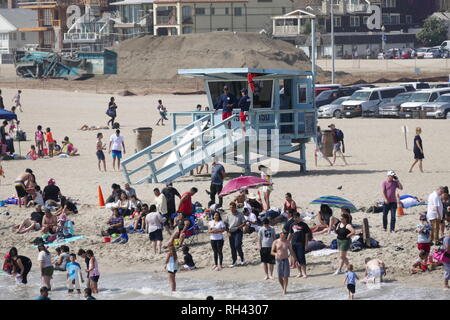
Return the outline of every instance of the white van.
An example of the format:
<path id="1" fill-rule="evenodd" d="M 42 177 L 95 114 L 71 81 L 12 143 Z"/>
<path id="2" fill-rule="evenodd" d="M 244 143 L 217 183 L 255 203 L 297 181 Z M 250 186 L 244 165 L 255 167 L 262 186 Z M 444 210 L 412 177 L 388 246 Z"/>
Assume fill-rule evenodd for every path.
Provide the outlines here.
<path id="1" fill-rule="evenodd" d="M 444 94 L 450 93 L 450 88 L 440 88 L 438 89 L 426 89 L 414 92 L 412 94 L 408 101 L 401 104 L 400 109 L 399 116 L 402 118 L 412 118 L 413 111 L 421 110 L 421 108 L 424 104 L 435 101 L 438 97 Z"/>
<path id="2" fill-rule="evenodd" d="M 401 93 L 406 92 L 406 88 L 402 86 L 398 86 L 394 87 L 384 87 L 374 88 L 359 90 L 353 93 L 348 100 L 342 103 L 343 109 L 343 113 L 344 117 L 348 118 L 367 115 L 372 114 L 377 115 L 379 110 L 378 109 L 380 104 L 388 102 L 392 100 L 397 94 Z"/>

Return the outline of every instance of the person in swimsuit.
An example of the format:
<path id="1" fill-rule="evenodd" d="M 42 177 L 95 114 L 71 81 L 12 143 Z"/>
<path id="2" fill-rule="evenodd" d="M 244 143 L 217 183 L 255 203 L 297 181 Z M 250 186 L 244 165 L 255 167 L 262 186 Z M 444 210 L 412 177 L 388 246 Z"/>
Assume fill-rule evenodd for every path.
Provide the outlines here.
<path id="1" fill-rule="evenodd" d="M 28 188 L 33 187 L 34 181 L 33 171 L 30 169 L 26 169 L 25 172 L 20 175 L 15 179 L 14 183 L 18 198 L 19 198 L 19 208 L 21 208 L 22 204 L 22 200 L 23 202 L 26 207 L 28 195 L 27 190 Z"/>
<path id="2" fill-rule="evenodd" d="M 175 277 L 177 270 L 178 272 L 178 267 L 177 254 L 175 248 L 173 244 L 170 244 L 168 248 L 169 250 L 165 260 L 166 268 L 167 272 L 168 270 L 168 277 L 172 292 L 176 292 L 176 284 Z"/>
<path id="3" fill-rule="evenodd" d="M 111 128 L 113 128 L 114 122 L 117 115 L 117 110 L 116 112 L 117 106 L 115 102 L 115 98 L 111 96 L 110 100 L 106 114 L 111 118 L 107 123 L 108 127 L 110 122 L 111 124 Z"/>
<path id="4" fill-rule="evenodd" d="M 89 267 L 86 271 L 88 274 L 90 288 L 92 289 L 92 293 L 97 294 L 98 292 L 98 283 L 100 275 L 100 274 L 97 261 L 92 250 L 86 250 L 86 256 L 90 259 L 89 262 Z"/>
<path id="5" fill-rule="evenodd" d="M 280 238 L 274 241 L 272 245 L 271 251 L 271 255 L 275 256 L 277 268 L 279 282 L 282 288 L 282 293 L 284 296 L 287 292 L 288 281 L 290 274 L 289 259 L 289 253 L 296 261 L 297 257 L 292 247 L 292 245 L 287 239 L 288 235 L 285 231 L 280 233 Z"/>
<path id="6" fill-rule="evenodd" d="M 35 141 L 38 151 L 38 156 L 40 157 L 44 157 L 44 147 L 45 145 L 44 134 L 42 130 L 42 126 L 40 125 L 37 126 L 37 130 L 35 133 Z"/>
<path id="7" fill-rule="evenodd" d="M 414 139 L 414 145 L 413 149 L 414 155 L 414 161 L 409 171 L 410 174 L 417 163 L 419 163 L 419 168 L 422 173 L 423 173 L 423 171 L 422 162 L 424 158 L 424 154 L 422 142 L 420 135 L 422 132 L 421 128 L 417 126 L 416 131 L 416 135 Z"/>
<path id="8" fill-rule="evenodd" d="M 96 154 L 98 161 L 98 167 L 100 172 L 101 170 L 101 164 L 103 161 L 103 166 L 105 173 L 106 171 L 106 165 L 105 156 L 103 150 L 106 150 L 106 143 L 105 145 L 102 141 L 103 137 L 102 133 L 98 133 L 97 136 L 96 153 Z"/>
<path id="9" fill-rule="evenodd" d="M 17 282 L 24 283 L 22 284 L 27 284 L 27 276 L 32 266 L 32 261 L 27 257 L 18 255 L 18 250 L 14 247 L 12 247 L 9 252 L 10 257 L 12 265 L 12 270 L 11 275 L 15 277 Z"/>

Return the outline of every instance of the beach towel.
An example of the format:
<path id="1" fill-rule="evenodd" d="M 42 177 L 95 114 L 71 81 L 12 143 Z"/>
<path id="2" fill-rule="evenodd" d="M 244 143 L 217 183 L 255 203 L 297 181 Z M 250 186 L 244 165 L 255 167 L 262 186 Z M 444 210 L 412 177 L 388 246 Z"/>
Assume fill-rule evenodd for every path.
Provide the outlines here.
<path id="1" fill-rule="evenodd" d="M 311 255 L 312 256 L 318 257 L 327 256 L 336 253 L 338 253 L 338 250 L 330 249 L 326 249 L 328 248 L 320 250 L 313 251 L 309 253 L 307 253 Z"/>
<path id="2" fill-rule="evenodd" d="M 81 235 L 79 236 L 75 236 L 68 238 L 52 242 L 52 243 L 45 244 L 45 246 L 50 247 L 56 247 L 61 245 L 64 244 L 75 241 L 81 239 L 86 238 L 86 236 Z M 32 245 L 33 249 L 34 248 L 38 247 L 36 245 Z"/>
<path id="3" fill-rule="evenodd" d="M 424 205 L 428 205 L 424 202 L 420 202 L 417 197 L 416 197 L 409 195 L 402 195 L 401 197 L 400 195 L 400 200 L 403 206 L 403 208 L 407 209 L 410 208 L 417 206 Z"/>

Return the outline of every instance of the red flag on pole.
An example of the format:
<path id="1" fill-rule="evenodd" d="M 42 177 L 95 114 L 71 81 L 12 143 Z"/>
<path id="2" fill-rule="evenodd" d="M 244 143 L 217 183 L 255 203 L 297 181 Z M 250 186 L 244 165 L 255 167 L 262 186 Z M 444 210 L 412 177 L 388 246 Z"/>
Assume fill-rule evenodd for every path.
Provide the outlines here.
<path id="1" fill-rule="evenodd" d="M 251 91 L 254 92 L 255 86 L 253 81 L 254 75 L 255 74 L 248 73 L 248 75 L 247 79 L 250 86 Z"/>

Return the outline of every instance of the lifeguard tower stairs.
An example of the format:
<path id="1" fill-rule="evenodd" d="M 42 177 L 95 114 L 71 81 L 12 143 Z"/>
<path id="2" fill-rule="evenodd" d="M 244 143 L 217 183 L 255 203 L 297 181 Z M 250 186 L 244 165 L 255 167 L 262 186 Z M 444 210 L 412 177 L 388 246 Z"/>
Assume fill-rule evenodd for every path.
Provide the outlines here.
<path id="1" fill-rule="evenodd" d="M 172 134 L 133 155 L 122 162 L 123 171 L 128 182 L 134 184 L 147 182 L 166 183 L 188 174 L 197 167 L 211 162 L 212 157 L 217 157 L 226 163 L 240 167 L 248 174 L 251 170 L 251 165 L 270 158 L 299 164 L 302 172 L 306 171 L 305 145 L 316 133 L 316 111 L 314 107 L 314 77 L 310 71 L 297 71 L 245 68 L 222 68 L 218 69 L 179 69 L 179 75 L 203 79 L 209 105 L 212 111 L 199 111 L 173 112 L 169 114 L 171 118 Z M 246 132 L 242 132 L 239 120 L 239 109 L 234 110 L 232 117 L 222 121 L 222 110 L 214 111 L 213 107 L 216 103 L 225 85 L 239 99 L 241 89 L 246 88 L 252 101 L 246 126 Z M 295 152 L 299 152 L 299 156 L 291 155 Z M 231 129 L 227 128 L 231 121 Z"/>

